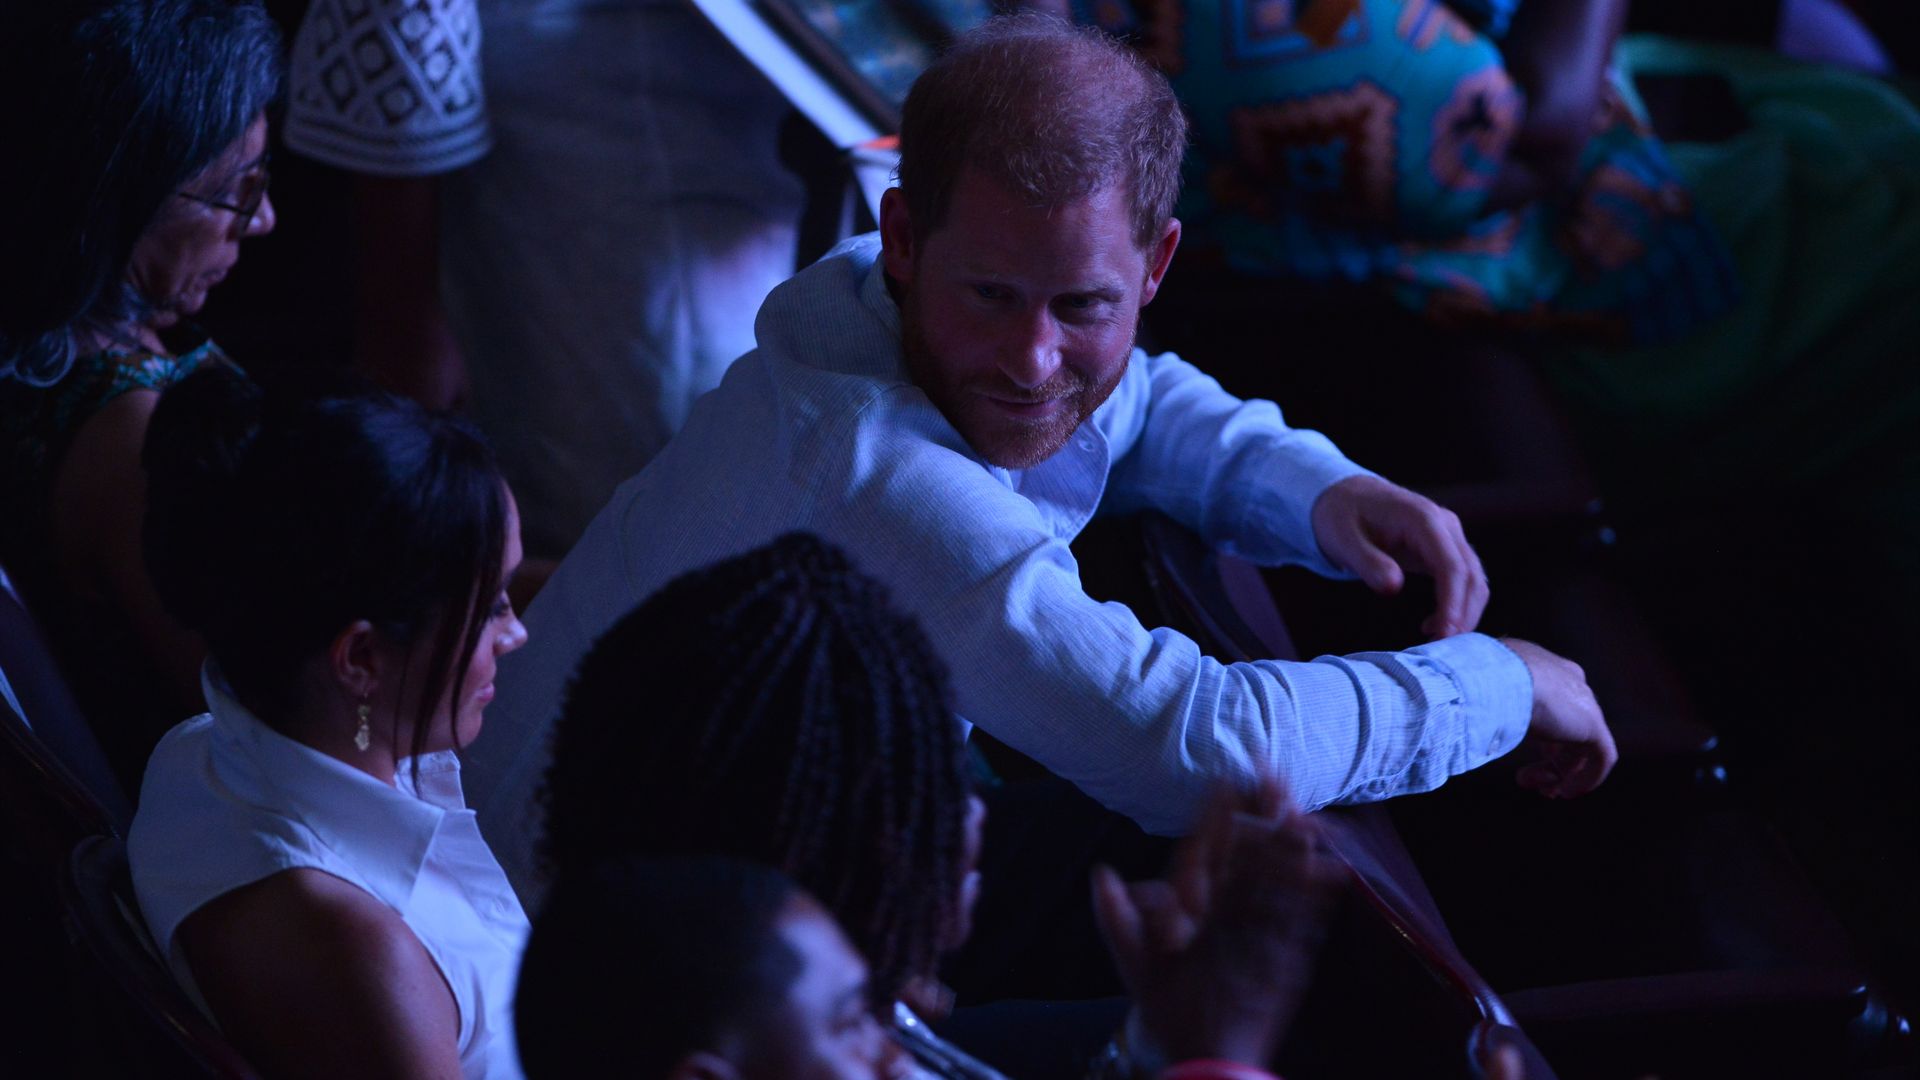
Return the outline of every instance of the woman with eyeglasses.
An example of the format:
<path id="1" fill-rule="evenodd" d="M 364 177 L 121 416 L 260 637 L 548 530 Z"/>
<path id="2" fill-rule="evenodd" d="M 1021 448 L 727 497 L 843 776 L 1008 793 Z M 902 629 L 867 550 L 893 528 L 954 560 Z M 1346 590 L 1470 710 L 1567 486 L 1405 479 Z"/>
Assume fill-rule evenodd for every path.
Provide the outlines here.
<path id="1" fill-rule="evenodd" d="M 154 740 L 171 724 L 201 708 L 197 674 L 204 650 L 199 640 L 162 612 L 138 557 L 144 498 L 140 448 L 160 391 L 199 367 L 224 360 L 217 346 L 196 333 L 190 319 L 239 259 L 241 240 L 272 231 L 276 211 L 267 196 L 267 127 L 264 110 L 280 86 L 282 59 L 278 30 L 259 3 L 224 0 L 86 0 L 80 3 L 9 3 L 0 17 L 1 144 L 8 159 L 0 208 L 0 559 L 25 591 L 123 779 L 135 778 Z"/>

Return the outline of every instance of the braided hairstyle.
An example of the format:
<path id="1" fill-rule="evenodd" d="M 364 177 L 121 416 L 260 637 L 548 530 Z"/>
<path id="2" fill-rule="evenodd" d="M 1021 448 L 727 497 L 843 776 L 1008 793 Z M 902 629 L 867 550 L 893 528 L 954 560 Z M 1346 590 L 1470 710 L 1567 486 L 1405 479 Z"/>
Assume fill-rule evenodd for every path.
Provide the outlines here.
<path id="1" fill-rule="evenodd" d="M 676 579 L 608 630 L 580 664 L 559 719 L 544 798 L 548 814 L 544 854 L 548 871 L 559 877 L 608 855 L 724 854 L 767 862 L 790 874 L 833 912 L 868 958 L 875 1004 L 889 1002 L 912 977 L 933 974 L 943 934 L 957 923 L 969 781 L 944 669 L 918 625 L 893 610 L 882 587 L 854 569 L 844 554 L 812 535 L 794 532 L 752 552 Z"/>

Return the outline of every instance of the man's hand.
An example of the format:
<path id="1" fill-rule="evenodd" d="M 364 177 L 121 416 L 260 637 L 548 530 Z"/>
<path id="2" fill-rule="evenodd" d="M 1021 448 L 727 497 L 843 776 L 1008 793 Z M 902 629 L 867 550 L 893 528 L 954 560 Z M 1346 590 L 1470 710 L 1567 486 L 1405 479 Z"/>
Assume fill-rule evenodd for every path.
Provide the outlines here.
<path id="1" fill-rule="evenodd" d="M 1171 1062 L 1223 1058 L 1263 1069 L 1305 993 L 1333 897 L 1346 879 L 1344 865 L 1320 849 L 1314 823 L 1291 806 L 1277 782 L 1269 781 L 1253 794 L 1221 793 L 1212 800 L 1196 832 L 1181 844 L 1170 880 L 1125 884 L 1106 866 L 1095 869 L 1094 900 L 1097 919 L 1145 1029 Z"/>
<path id="2" fill-rule="evenodd" d="M 1455 514 L 1421 495 L 1375 477 L 1362 475 L 1342 480 L 1319 495 L 1310 518 L 1316 539 L 1330 561 L 1360 578 L 1377 593 L 1395 596 L 1404 585 L 1406 571 L 1425 573 L 1435 581 L 1436 609 L 1422 624 L 1421 631 L 1434 639 L 1474 630 L 1490 596 L 1485 573 Z"/>
<path id="3" fill-rule="evenodd" d="M 1540 759 L 1521 768 L 1516 777 L 1519 784 L 1552 798 L 1571 798 L 1591 792 L 1605 779 L 1619 757 L 1613 738 L 1580 666 L 1531 642 L 1505 637 L 1500 640 L 1526 663 L 1533 679 L 1534 705 L 1527 743 L 1537 751 Z"/>

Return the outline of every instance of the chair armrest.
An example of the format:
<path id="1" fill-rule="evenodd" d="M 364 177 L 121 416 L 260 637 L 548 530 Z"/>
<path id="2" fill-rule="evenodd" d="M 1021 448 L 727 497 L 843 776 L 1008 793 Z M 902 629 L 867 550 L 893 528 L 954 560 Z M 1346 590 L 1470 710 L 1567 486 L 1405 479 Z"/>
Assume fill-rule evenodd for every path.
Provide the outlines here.
<path id="1" fill-rule="evenodd" d="M 1590 1063 L 1630 1061 L 1635 1072 L 1705 1066 L 1716 1075 L 1792 1075 L 1804 1056 L 1817 1072 L 1841 1067 L 1838 1057 L 1857 1067 L 1910 1063 L 1915 1052 L 1909 1022 L 1870 991 L 1860 969 L 1851 967 L 1805 967 L 1799 968 L 1683 973 L 1590 982 L 1512 992 L 1502 995 L 1517 1021 L 1547 1054 Z"/>

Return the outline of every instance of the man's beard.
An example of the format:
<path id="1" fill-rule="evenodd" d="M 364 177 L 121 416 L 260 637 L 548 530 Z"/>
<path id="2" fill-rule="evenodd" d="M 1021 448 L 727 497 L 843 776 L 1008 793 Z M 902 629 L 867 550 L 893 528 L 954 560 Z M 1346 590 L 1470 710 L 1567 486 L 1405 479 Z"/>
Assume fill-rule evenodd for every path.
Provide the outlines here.
<path id="1" fill-rule="evenodd" d="M 1011 470 L 1029 469 L 1055 455 L 1110 394 L 1127 368 L 1124 361 L 1116 368 L 1112 383 L 1094 388 L 1084 376 L 1063 364 L 1046 382 L 1034 388 L 1021 388 L 996 370 L 955 381 L 925 339 L 913 288 L 907 287 L 900 298 L 903 354 L 911 378 L 977 453 L 995 466 Z M 1011 402 L 1062 401 L 1062 406 L 1052 415 L 1028 421 L 996 410 L 988 396 Z"/>

